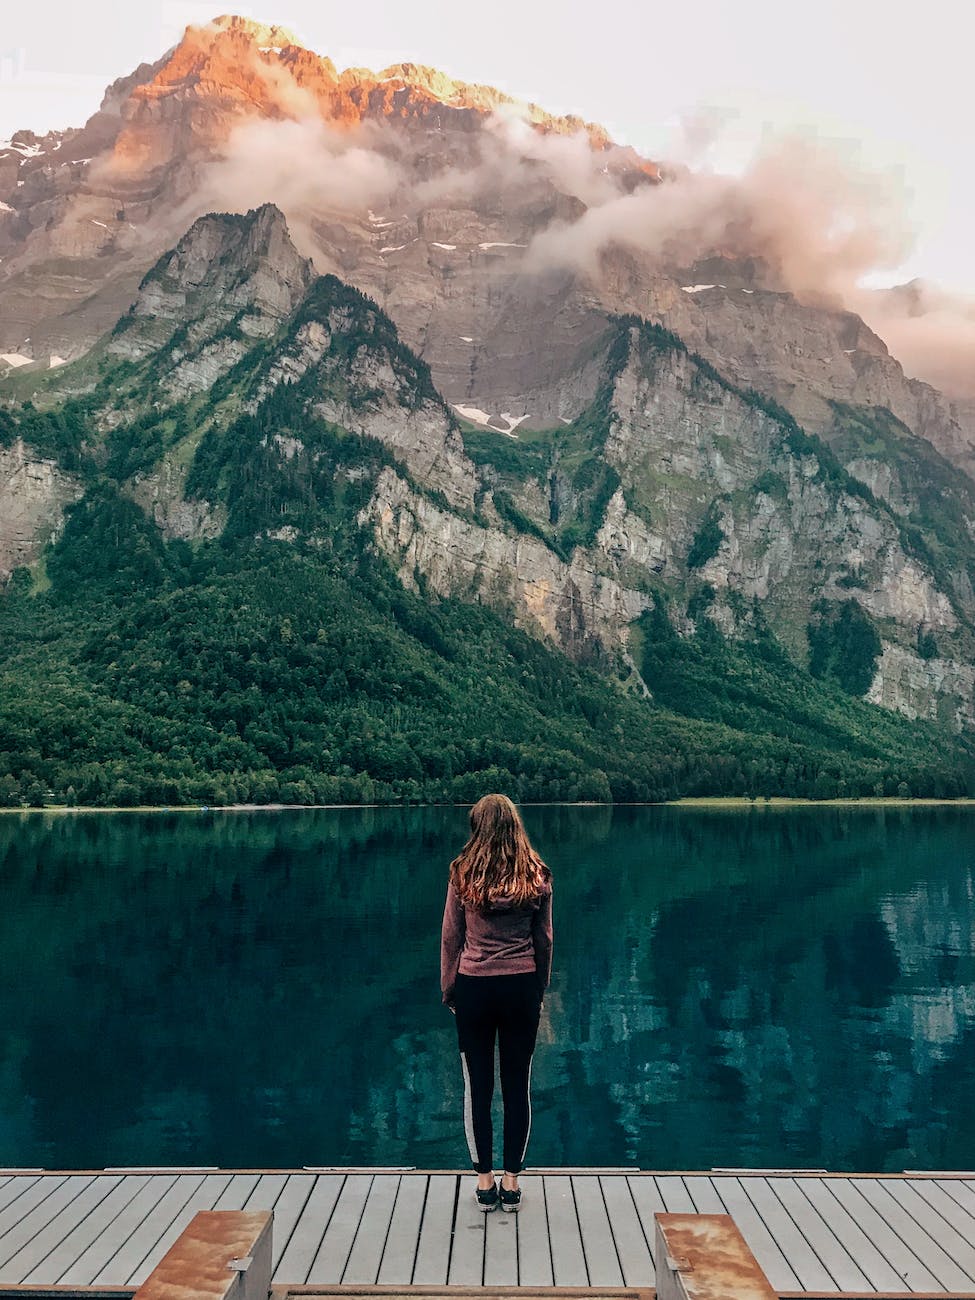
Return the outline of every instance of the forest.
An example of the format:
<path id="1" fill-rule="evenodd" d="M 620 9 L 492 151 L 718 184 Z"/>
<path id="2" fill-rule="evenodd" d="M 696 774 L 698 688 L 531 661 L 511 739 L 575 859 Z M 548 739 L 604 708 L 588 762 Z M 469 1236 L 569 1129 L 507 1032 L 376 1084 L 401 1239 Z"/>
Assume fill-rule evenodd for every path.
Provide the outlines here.
<path id="1" fill-rule="evenodd" d="M 497 788 L 521 800 L 655 801 L 695 795 L 786 796 L 957 796 L 975 793 L 972 749 L 931 724 L 912 722 L 857 699 L 827 672 L 818 680 L 795 665 L 760 623 L 752 640 L 730 643 L 703 617 L 694 636 L 679 639 L 661 607 L 642 617 L 640 670 L 653 698 L 645 699 L 608 671 L 579 666 L 484 607 L 406 590 L 388 565 L 337 519 L 326 545 L 255 538 L 232 529 L 208 543 L 166 542 L 140 509 L 103 477 L 70 512 L 64 532 L 41 566 L 16 571 L 0 604 L 0 803 L 6 806 L 57 804 L 103 806 L 259 803 L 466 802 Z"/>

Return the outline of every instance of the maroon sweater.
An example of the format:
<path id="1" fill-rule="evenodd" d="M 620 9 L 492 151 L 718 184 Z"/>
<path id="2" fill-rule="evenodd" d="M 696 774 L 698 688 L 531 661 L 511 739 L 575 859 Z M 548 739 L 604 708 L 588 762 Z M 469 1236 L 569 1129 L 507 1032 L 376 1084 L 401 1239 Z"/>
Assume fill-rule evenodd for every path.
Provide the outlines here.
<path id="1" fill-rule="evenodd" d="M 442 1000 L 446 1005 L 452 1002 L 455 979 L 458 972 L 473 976 L 523 973 L 537 970 L 543 989 L 550 981 L 553 937 L 552 920 L 552 886 L 546 881 L 542 893 L 534 903 L 521 907 L 493 907 L 483 912 L 463 904 L 452 885 L 448 883 L 441 937 L 441 980 Z"/>

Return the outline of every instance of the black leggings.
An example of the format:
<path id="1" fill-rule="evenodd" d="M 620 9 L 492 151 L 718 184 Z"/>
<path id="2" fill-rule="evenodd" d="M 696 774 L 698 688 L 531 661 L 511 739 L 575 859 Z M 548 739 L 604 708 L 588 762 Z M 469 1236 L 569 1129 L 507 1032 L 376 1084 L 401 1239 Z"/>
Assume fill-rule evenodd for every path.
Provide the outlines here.
<path id="1" fill-rule="evenodd" d="M 484 1173 L 493 1170 L 493 1138 L 491 1108 L 494 1086 L 495 1042 L 497 1038 L 504 1114 L 503 1168 L 512 1173 L 521 1172 L 531 1124 L 530 1073 L 539 1019 L 542 991 L 536 972 L 518 974 L 474 976 L 457 975 L 453 995 L 465 1087 L 464 1112 L 466 1135 L 474 1170 Z"/>

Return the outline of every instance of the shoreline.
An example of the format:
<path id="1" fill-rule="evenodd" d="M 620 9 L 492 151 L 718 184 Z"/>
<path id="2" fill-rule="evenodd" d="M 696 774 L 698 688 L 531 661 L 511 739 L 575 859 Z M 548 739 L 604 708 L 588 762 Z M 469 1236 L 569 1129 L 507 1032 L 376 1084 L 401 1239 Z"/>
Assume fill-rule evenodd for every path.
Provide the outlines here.
<path id="1" fill-rule="evenodd" d="M 883 797 L 812 799 L 781 796 L 748 798 L 743 796 L 689 796 L 667 801 L 631 803 L 616 803 L 589 801 L 519 801 L 520 807 L 657 808 L 678 808 L 745 811 L 800 807 L 837 807 L 874 809 L 928 807 L 975 807 L 975 797 L 943 798 L 913 798 Z M 413 804 L 392 803 L 320 804 L 270 804 L 93 806 L 48 805 L 41 807 L 1 807 L 0 814 L 32 815 L 41 814 L 70 815 L 117 814 L 295 812 L 364 809 L 469 808 L 471 803 Z"/>

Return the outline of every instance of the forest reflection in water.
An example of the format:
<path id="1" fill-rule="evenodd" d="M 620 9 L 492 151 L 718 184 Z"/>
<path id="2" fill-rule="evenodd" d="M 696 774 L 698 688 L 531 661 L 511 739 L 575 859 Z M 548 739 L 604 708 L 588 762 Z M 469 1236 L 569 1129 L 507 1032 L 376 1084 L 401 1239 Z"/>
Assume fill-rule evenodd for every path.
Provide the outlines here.
<path id="1" fill-rule="evenodd" d="M 437 947 L 447 863 L 466 837 L 465 808 L 223 812 L 0 817 L 0 933 L 8 976 L 0 989 L 0 1165 L 67 1167 L 161 1164 L 281 1167 L 308 1164 L 467 1166 L 454 1023 L 439 1001 Z M 532 1163 L 698 1169 L 730 1165 L 876 1170 L 975 1167 L 975 1125 L 968 1102 L 975 1084 L 975 811 L 965 807 L 727 809 L 531 806 L 523 810 L 531 834 L 555 872 L 555 961 L 533 1072 Z"/>

